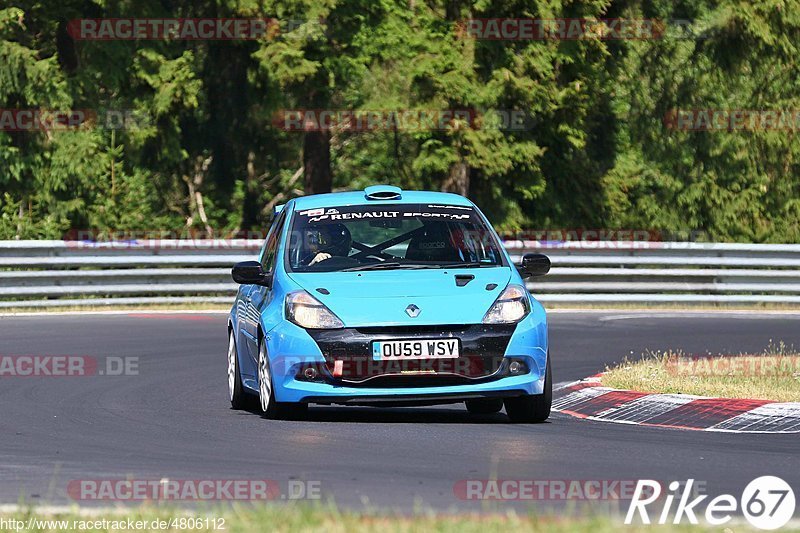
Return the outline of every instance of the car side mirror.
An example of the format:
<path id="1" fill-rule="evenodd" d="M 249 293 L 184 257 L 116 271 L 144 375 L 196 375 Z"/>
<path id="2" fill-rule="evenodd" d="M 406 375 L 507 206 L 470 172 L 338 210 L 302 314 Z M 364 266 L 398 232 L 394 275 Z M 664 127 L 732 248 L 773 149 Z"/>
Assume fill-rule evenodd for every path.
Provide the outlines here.
<path id="1" fill-rule="evenodd" d="M 520 274 L 523 278 L 542 276 L 549 272 L 551 265 L 551 261 L 546 255 L 537 253 L 531 253 L 523 255 L 522 259 L 522 264 L 517 267 Z"/>
<path id="2" fill-rule="evenodd" d="M 272 273 L 264 271 L 260 262 L 256 261 L 244 261 L 234 265 L 231 272 L 232 277 L 235 282 L 241 284 L 252 284 L 261 285 L 269 287 L 272 281 Z"/>

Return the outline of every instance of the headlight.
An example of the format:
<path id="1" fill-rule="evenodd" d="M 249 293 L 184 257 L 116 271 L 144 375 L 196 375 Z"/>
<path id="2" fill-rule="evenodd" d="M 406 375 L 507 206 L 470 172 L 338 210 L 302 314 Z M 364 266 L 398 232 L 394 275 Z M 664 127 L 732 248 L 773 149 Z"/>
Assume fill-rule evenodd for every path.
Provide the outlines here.
<path id="1" fill-rule="evenodd" d="M 522 287 L 518 285 L 509 285 L 500 295 L 495 301 L 492 306 L 483 318 L 483 323 L 488 324 L 493 324 L 516 323 L 528 314 L 530 310 L 528 295 L 527 291 Z"/>
<path id="2" fill-rule="evenodd" d="M 302 290 L 290 293 L 286 296 L 285 305 L 286 315 L 287 319 L 304 328 L 315 329 L 335 329 L 344 327 L 343 322 L 324 305 L 318 300 L 305 291 Z"/>

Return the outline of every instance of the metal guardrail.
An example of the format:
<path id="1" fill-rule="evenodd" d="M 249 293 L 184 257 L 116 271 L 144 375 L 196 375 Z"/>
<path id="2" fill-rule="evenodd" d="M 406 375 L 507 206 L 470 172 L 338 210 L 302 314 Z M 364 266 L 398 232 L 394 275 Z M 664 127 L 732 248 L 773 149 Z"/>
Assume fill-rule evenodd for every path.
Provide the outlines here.
<path id="1" fill-rule="evenodd" d="M 505 245 L 516 262 L 527 252 L 546 253 L 554 266 L 548 276 L 530 280 L 527 287 L 544 303 L 586 304 L 591 303 L 761 303 L 800 304 L 800 245 L 592 241 L 553 243 L 534 241 L 506 241 Z M 254 258 L 258 253 L 262 240 L 165 240 L 100 243 L 61 241 L 0 241 L 0 308 L 203 302 L 229 304 L 237 288 L 230 278 L 230 268 L 235 262 Z"/>

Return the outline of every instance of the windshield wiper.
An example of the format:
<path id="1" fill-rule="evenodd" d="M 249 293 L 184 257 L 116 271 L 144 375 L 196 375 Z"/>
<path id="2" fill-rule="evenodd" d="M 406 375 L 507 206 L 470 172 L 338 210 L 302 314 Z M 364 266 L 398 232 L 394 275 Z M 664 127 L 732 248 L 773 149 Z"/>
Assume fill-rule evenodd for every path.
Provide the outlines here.
<path id="1" fill-rule="evenodd" d="M 426 264 L 415 264 L 414 266 L 418 268 L 434 268 L 438 269 L 449 268 L 478 268 L 486 266 L 501 266 L 496 264 L 478 262 L 478 261 L 468 261 L 464 262 L 450 262 L 446 263 Z"/>
<path id="2" fill-rule="evenodd" d="M 485 265 L 488 266 L 492 266 L 491 264 L 478 262 L 479 261 L 470 261 L 472 262 L 466 261 L 468 262 L 456 262 L 439 264 L 438 267 L 455 268 L 471 268 L 480 267 Z"/>
<path id="3" fill-rule="evenodd" d="M 446 263 L 405 263 L 401 266 L 414 269 L 433 269 L 456 268 L 466 268 L 483 266 L 483 264 L 478 262 L 450 262 Z"/>
<path id="4" fill-rule="evenodd" d="M 423 263 L 410 263 L 388 262 L 372 263 L 365 265 L 361 265 L 343 269 L 344 272 L 359 271 L 390 269 L 432 269 L 455 268 L 471 268 L 480 267 L 486 265 L 485 263 L 475 262 L 464 262 L 442 263 L 433 264 Z"/>
<path id="5" fill-rule="evenodd" d="M 344 272 L 348 272 L 370 270 L 379 270 L 387 268 L 396 268 L 404 266 L 397 262 L 382 262 L 380 263 L 373 263 L 346 268 L 340 271 Z"/>

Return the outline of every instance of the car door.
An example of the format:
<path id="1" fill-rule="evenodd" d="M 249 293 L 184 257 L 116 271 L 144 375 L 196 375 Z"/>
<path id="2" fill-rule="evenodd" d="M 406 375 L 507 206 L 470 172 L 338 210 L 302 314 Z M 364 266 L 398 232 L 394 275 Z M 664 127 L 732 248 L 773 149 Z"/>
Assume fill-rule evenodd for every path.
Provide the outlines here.
<path id="1" fill-rule="evenodd" d="M 243 321 L 248 352 L 253 361 L 257 363 L 258 355 L 258 328 L 261 312 L 264 306 L 269 300 L 271 289 L 261 285 L 251 285 L 245 296 L 245 320 Z M 275 263 L 282 230 L 286 216 L 283 210 L 276 219 L 269 231 L 260 259 L 264 271 L 272 271 L 275 267 Z"/>

